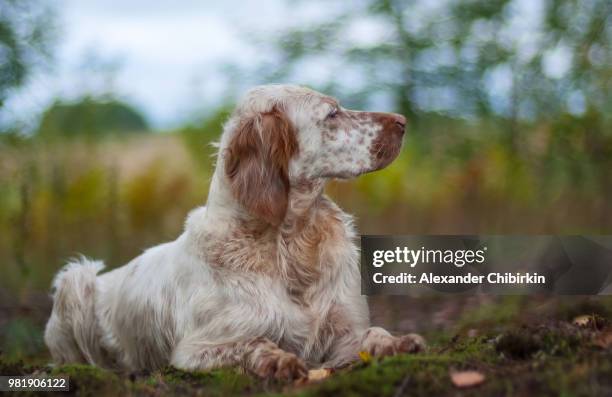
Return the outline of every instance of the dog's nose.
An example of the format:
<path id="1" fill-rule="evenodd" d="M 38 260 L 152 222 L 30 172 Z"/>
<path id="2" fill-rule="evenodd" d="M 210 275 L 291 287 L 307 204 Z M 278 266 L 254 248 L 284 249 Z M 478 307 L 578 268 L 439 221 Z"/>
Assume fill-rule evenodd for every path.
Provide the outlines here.
<path id="1" fill-rule="evenodd" d="M 407 123 L 406 118 L 402 115 L 393 113 L 392 115 L 395 123 L 398 126 L 404 131 Z"/>

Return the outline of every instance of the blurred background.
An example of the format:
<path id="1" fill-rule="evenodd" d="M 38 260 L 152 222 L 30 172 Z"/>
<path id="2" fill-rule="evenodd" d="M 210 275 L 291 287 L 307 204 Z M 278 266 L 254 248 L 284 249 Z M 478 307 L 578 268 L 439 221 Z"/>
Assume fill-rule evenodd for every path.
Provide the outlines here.
<path id="1" fill-rule="evenodd" d="M 242 2 L 74 0 L 0 0 L 0 319 L 1 351 L 8 357 L 31 357 L 44 351 L 40 334 L 51 305 L 47 295 L 52 276 L 67 259 L 80 253 L 105 260 L 109 267 L 122 265 L 145 248 L 177 237 L 189 210 L 205 202 L 214 159 L 210 142 L 216 140 L 236 98 L 253 85 L 274 82 L 299 83 L 338 97 L 346 108 L 401 112 L 410 123 L 402 155 L 387 169 L 349 182 L 331 183 L 327 191 L 345 210 L 356 215 L 361 234 L 606 234 L 612 233 L 611 7 L 607 0 L 437 0 L 283 1 Z M 414 329 L 418 314 L 408 324 L 393 309 L 402 306 L 402 299 L 380 298 L 374 316 L 394 329 Z M 427 326 L 441 327 L 465 306 L 445 300 L 434 309 L 422 304 Z"/>

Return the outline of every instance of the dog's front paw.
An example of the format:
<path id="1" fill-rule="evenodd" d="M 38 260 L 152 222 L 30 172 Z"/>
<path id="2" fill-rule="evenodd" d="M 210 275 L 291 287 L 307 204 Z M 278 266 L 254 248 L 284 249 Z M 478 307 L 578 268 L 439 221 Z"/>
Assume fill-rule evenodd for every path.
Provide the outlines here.
<path id="1" fill-rule="evenodd" d="M 425 350 L 426 346 L 426 341 L 422 336 L 415 333 L 405 335 L 395 338 L 399 341 L 398 348 L 398 352 L 405 353 L 416 353 Z"/>
<path id="2" fill-rule="evenodd" d="M 273 378 L 278 380 L 289 381 L 307 377 L 308 373 L 305 363 L 294 354 L 284 351 L 281 349 L 275 349 L 261 355 L 254 366 L 253 372 L 258 376 L 262 378 Z"/>
<path id="3" fill-rule="evenodd" d="M 377 357 L 390 356 L 402 353 L 415 353 L 424 350 L 426 346 L 424 338 L 417 334 L 410 334 L 398 337 L 394 337 L 390 333 L 383 329 L 378 327 L 372 327 L 366 331 L 362 344 L 362 349 L 371 355 Z"/>

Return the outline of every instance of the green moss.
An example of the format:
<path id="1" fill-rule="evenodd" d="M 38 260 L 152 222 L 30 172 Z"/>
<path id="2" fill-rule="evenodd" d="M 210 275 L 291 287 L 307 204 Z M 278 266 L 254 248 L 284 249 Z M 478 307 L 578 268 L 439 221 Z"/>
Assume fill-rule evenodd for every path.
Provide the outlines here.
<path id="1" fill-rule="evenodd" d="M 68 376 L 70 381 L 70 390 L 77 393 L 81 396 L 89 396 L 112 395 L 122 394 L 126 389 L 125 381 L 116 373 L 92 366 L 88 365 L 73 364 L 71 365 L 65 365 L 53 368 L 49 374 L 53 376 Z"/>
<path id="2" fill-rule="evenodd" d="M 465 338 L 456 343 L 452 349 L 450 354 L 453 359 L 465 362 L 469 362 L 476 361 L 480 363 L 486 363 L 493 364 L 498 358 L 494 351 L 493 345 L 485 335 L 481 337 L 473 338 Z"/>
<path id="3" fill-rule="evenodd" d="M 522 296 L 504 296 L 497 301 L 483 304 L 465 313 L 458 323 L 460 329 L 476 327 L 488 327 L 504 325 L 509 323 L 517 319 L 521 315 L 523 307 L 526 302 L 526 298 Z"/>
<path id="4" fill-rule="evenodd" d="M 201 389 L 206 391 L 206 395 L 219 396 L 238 394 L 245 391 L 252 391 L 261 390 L 261 386 L 257 380 L 247 375 L 240 373 L 233 369 L 222 369 L 204 372 L 202 371 L 191 372 L 183 371 L 172 367 L 168 367 L 159 372 L 159 373 L 164 382 L 171 385 L 189 385 L 194 388 Z"/>
<path id="5" fill-rule="evenodd" d="M 339 395 L 354 396 L 370 395 L 375 396 L 393 396 L 399 386 L 410 387 L 411 393 L 429 395 L 438 395 L 447 391 L 450 386 L 450 382 L 439 382 L 447 373 L 447 369 L 452 362 L 448 357 L 424 356 L 403 356 L 374 361 L 371 365 L 355 370 L 341 371 L 325 381 L 295 392 L 300 396 L 335 396 Z"/>
<path id="6" fill-rule="evenodd" d="M 0 375 L 16 375 L 21 376 L 30 374 L 40 369 L 40 367 L 27 364 L 20 360 L 19 361 L 9 360 L 4 360 L 0 359 Z M 2 358 L 1 354 L 0 358 Z"/>
<path id="7" fill-rule="evenodd" d="M 590 337 L 589 331 L 566 323 L 551 323 L 551 324 L 536 326 L 526 326 L 511 329 L 503 334 L 497 339 L 495 348 L 497 352 L 508 358 L 515 359 L 528 359 L 535 355 L 564 356 L 568 357 L 575 354 L 578 349 L 585 348 L 589 345 Z"/>
<path id="8" fill-rule="evenodd" d="M 397 356 L 373 361 L 369 364 L 360 364 L 337 372 L 322 382 L 298 386 L 265 382 L 229 369 L 204 372 L 188 372 L 169 367 L 149 374 L 135 375 L 120 374 L 85 365 L 72 365 L 57 367 L 47 371 L 52 375 L 66 375 L 70 377 L 72 391 L 84 396 L 153 395 L 195 395 L 214 396 L 251 395 L 277 395 L 310 397 L 315 396 L 374 396 L 417 395 L 455 396 L 459 392 L 451 383 L 449 372 L 453 370 L 474 369 L 483 373 L 487 379 L 482 385 L 463 391 L 462 395 L 496 396 L 503 395 L 549 395 L 588 396 L 605 395 L 612 385 L 612 352 L 588 349 L 583 338 L 575 337 L 576 345 L 569 350 L 577 354 L 554 355 L 534 353 L 521 360 L 511 360 L 500 358 L 499 353 L 485 337 L 456 339 L 451 346 L 435 346 L 426 354 Z M 567 335 L 553 328 L 550 332 L 539 331 L 538 351 L 549 352 Z M 28 374 L 35 369 L 20 362 L 11 363 L 0 363 L 3 373 Z M 519 332 L 523 337 L 532 331 L 524 329 Z M 509 330 L 508 335 L 516 336 L 517 330 Z"/>

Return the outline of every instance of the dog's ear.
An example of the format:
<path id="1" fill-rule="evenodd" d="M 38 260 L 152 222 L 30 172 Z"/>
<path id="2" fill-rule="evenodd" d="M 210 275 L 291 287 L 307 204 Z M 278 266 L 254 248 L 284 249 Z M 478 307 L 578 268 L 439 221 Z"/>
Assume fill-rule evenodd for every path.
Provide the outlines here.
<path id="1" fill-rule="evenodd" d="M 273 110 L 242 121 L 231 140 L 225 155 L 225 169 L 234 197 L 251 213 L 273 225 L 279 225 L 282 221 L 287 210 L 289 190 L 288 166 L 290 158 L 297 152 L 298 147 L 294 129 L 284 113 L 276 107 Z"/>

